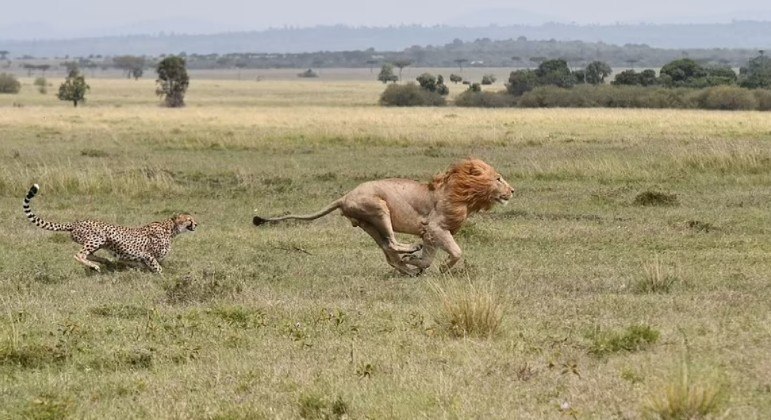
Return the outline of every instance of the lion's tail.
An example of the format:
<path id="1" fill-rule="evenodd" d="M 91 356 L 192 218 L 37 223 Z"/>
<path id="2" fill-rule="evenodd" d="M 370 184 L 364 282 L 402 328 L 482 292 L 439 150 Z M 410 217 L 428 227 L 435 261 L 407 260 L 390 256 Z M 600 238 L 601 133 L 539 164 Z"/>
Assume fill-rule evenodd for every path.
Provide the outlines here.
<path id="1" fill-rule="evenodd" d="M 253 221 L 253 225 L 259 226 L 267 222 L 275 222 L 292 219 L 301 220 L 313 220 L 321 217 L 341 207 L 342 202 L 342 198 L 333 202 L 325 208 L 315 213 L 307 215 L 288 215 L 271 218 L 263 218 L 259 216 L 254 216 Z"/>
<path id="2" fill-rule="evenodd" d="M 39 191 L 39 184 L 34 184 L 30 189 L 25 197 L 23 204 L 23 211 L 30 222 L 41 228 L 52 231 L 72 231 L 72 224 L 63 224 L 50 222 L 43 220 L 33 213 L 30 206 L 32 200 Z"/>

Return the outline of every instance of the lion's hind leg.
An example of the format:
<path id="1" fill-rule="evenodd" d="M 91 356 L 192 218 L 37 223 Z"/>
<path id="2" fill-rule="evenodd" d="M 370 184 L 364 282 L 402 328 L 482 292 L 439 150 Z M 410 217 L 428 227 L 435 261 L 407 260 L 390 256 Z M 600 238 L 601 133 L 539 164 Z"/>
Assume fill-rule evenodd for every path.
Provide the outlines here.
<path id="1" fill-rule="evenodd" d="M 366 222 L 358 221 L 358 226 L 360 227 L 372 237 L 384 253 L 388 264 L 395 268 L 401 273 L 410 276 L 415 276 L 421 274 L 423 270 L 419 268 L 411 268 L 403 261 L 399 253 L 391 249 L 388 244 L 388 240 L 384 237 L 382 233 L 372 225 Z"/>
<path id="2" fill-rule="evenodd" d="M 371 199 L 357 203 L 355 207 L 343 207 L 344 215 L 356 220 L 355 224 L 361 225 L 365 223 L 369 225 L 378 232 L 380 239 L 389 250 L 396 253 L 405 254 L 413 253 L 418 251 L 422 248 L 422 244 L 405 244 L 398 241 L 395 235 L 393 228 L 389 209 L 385 201 L 381 199 Z"/>

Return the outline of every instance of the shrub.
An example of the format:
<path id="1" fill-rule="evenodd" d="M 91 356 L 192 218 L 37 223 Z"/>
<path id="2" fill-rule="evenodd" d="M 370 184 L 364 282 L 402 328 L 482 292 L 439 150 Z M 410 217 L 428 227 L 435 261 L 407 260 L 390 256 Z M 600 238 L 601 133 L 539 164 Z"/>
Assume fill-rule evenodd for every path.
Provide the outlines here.
<path id="1" fill-rule="evenodd" d="M 518 102 L 518 106 L 527 107 L 602 107 L 625 108 L 693 108 L 697 106 L 692 96 L 694 91 L 686 88 L 671 89 L 636 86 L 581 85 L 570 89 L 559 88 L 554 86 L 544 86 L 538 87 L 522 95 Z"/>
<path id="2" fill-rule="evenodd" d="M 699 108 L 705 109 L 728 110 L 749 110 L 758 108 L 758 101 L 752 91 L 743 88 L 731 86 L 717 86 L 701 90 L 696 97 Z"/>
<path id="3" fill-rule="evenodd" d="M 429 73 L 424 73 L 419 76 L 416 79 L 422 89 L 424 89 L 430 92 L 435 92 L 443 96 L 448 94 L 449 90 L 444 83 L 444 79 L 442 75 L 435 76 Z"/>
<path id="4" fill-rule="evenodd" d="M 47 92 L 47 80 L 43 77 L 37 77 L 34 82 L 33 84 L 38 88 L 39 93 L 44 94 L 48 93 Z"/>
<path id="5" fill-rule="evenodd" d="M 449 77 L 449 78 L 452 83 L 456 83 L 456 84 L 463 81 L 463 78 L 460 76 L 455 74 L 451 74 Z"/>
<path id="6" fill-rule="evenodd" d="M 456 106 L 467 107 L 480 107 L 487 108 L 510 107 L 516 106 L 517 98 L 505 92 L 478 92 L 467 90 L 456 97 L 454 102 Z"/>
<path id="7" fill-rule="evenodd" d="M 497 79 L 495 75 L 491 74 L 484 74 L 481 80 L 481 84 L 484 85 L 492 85 Z"/>
<path id="8" fill-rule="evenodd" d="M 757 89 L 753 91 L 753 92 L 757 101 L 757 109 L 762 111 L 766 111 L 771 110 L 771 90 L 765 89 Z"/>
<path id="9" fill-rule="evenodd" d="M 315 78 L 319 77 L 318 73 L 309 68 L 305 71 L 297 74 L 298 77 L 303 78 Z"/>
<path id="10" fill-rule="evenodd" d="M 15 94 L 19 92 L 21 88 L 21 84 L 20 83 L 13 74 L 0 73 L 0 93 Z"/>
<path id="11" fill-rule="evenodd" d="M 391 106 L 442 106 L 446 105 L 446 100 L 442 95 L 421 88 L 416 84 L 411 82 L 403 85 L 395 84 L 389 85 L 381 95 L 380 100 L 380 105 Z"/>

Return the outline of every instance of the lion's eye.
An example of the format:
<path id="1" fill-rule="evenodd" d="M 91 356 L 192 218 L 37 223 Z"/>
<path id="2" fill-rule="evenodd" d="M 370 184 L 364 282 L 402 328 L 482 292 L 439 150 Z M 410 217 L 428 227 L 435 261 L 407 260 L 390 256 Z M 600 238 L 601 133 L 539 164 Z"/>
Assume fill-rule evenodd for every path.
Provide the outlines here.
<path id="1" fill-rule="evenodd" d="M 503 181 L 502 180 L 502 177 L 500 176 L 499 176 L 495 179 L 499 182 Z"/>

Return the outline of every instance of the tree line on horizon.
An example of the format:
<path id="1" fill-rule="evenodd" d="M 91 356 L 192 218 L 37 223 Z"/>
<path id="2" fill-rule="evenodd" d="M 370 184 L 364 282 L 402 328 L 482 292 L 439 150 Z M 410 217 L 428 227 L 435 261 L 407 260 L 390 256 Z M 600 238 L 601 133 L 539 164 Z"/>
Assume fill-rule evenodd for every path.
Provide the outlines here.
<path id="1" fill-rule="evenodd" d="M 345 51 L 323 51 L 303 53 L 271 53 L 249 52 L 208 54 L 180 52 L 172 54 L 146 55 L 122 55 L 106 56 L 97 54 L 79 57 L 69 56 L 50 58 L 26 55 L 12 60 L 8 50 L 0 50 L 0 68 L 10 69 L 14 61 L 30 73 L 57 61 L 78 61 L 81 68 L 97 69 L 118 68 L 126 71 L 127 77 L 141 77 L 141 71 L 152 67 L 160 60 L 169 55 L 175 55 L 186 59 L 190 69 L 334 68 L 376 68 L 384 63 L 407 59 L 419 67 L 458 67 L 461 73 L 464 67 L 497 67 L 534 68 L 544 61 L 552 59 L 563 59 L 572 67 L 585 67 L 589 62 L 602 61 L 616 68 L 660 67 L 667 63 L 680 58 L 689 58 L 700 63 L 734 67 L 746 66 L 756 50 L 715 48 L 711 49 L 670 49 L 656 48 L 643 44 L 616 45 L 597 42 L 543 40 L 531 40 L 521 36 L 515 39 L 495 41 L 488 38 L 482 38 L 467 42 L 457 39 L 443 45 L 412 46 L 401 51 L 378 51 L 373 48 Z"/>
<path id="2" fill-rule="evenodd" d="M 611 67 L 603 61 L 593 61 L 584 68 L 572 70 L 564 59 L 544 60 L 534 69 L 519 69 L 512 71 L 503 91 L 483 91 L 482 86 L 496 82 L 494 76 L 485 74 L 480 82 L 465 80 L 457 74 L 450 74 L 450 82 L 468 84 L 467 90 L 456 97 L 454 103 L 459 106 L 486 107 L 623 107 L 737 109 L 771 110 L 771 62 L 762 49 L 757 57 L 749 59 L 747 67 L 741 67 L 738 74 L 732 68 L 725 66 L 704 66 L 689 58 L 681 58 L 665 64 L 660 70 L 646 69 L 639 72 L 630 69 L 619 72 L 609 84 L 605 81 L 612 73 Z M 395 64 L 400 68 L 400 76 L 395 75 L 391 62 L 383 65 L 376 79 L 386 84 L 392 82 L 381 95 L 380 104 L 388 106 L 441 106 L 446 104 L 445 96 L 450 92 L 443 84 L 444 77 L 423 72 L 414 82 L 396 84 L 401 80 L 401 69 L 411 63 L 404 61 Z"/>

